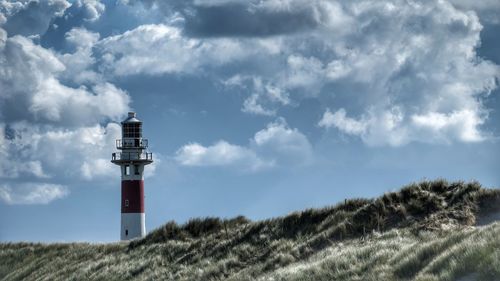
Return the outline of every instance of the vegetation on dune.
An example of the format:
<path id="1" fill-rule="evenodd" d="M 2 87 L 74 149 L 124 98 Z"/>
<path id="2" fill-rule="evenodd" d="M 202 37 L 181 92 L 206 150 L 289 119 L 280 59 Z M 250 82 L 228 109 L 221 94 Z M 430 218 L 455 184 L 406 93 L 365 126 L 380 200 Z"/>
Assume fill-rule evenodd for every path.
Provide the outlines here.
<path id="1" fill-rule="evenodd" d="M 151 232 L 144 239 L 104 245 L 80 244 L 40 244 L 26 243 L 0 244 L 0 278 L 7 280 L 66 280 L 70 279 L 111 280 L 135 279 L 140 280 L 256 280 L 455 280 L 464 276 L 476 280 L 500 280 L 500 222 L 483 227 L 474 227 L 478 219 L 500 210 L 500 191 L 481 188 L 478 182 L 465 183 L 461 182 L 449 183 L 443 180 L 425 181 L 407 186 L 397 192 L 387 193 L 376 199 L 352 199 L 335 206 L 319 209 L 310 209 L 283 217 L 254 222 L 242 217 L 230 219 L 209 218 L 193 219 L 182 225 L 171 222 Z"/>

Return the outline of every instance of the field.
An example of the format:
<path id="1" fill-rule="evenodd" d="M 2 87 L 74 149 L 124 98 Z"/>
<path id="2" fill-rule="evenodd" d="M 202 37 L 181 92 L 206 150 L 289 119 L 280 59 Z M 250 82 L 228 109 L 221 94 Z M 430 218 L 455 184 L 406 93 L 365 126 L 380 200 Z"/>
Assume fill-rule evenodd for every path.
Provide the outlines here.
<path id="1" fill-rule="evenodd" d="M 449 182 L 438 180 L 411 184 L 394 193 L 388 193 L 376 199 L 354 199 L 321 209 L 311 209 L 268 220 L 252 222 L 243 217 L 228 219 L 211 218 L 193 219 L 182 225 L 171 222 L 151 232 L 145 239 L 107 244 L 88 244 L 82 243 L 60 244 L 10 243 L 0 244 L 0 279 L 6 280 L 300 280 L 500 280 L 500 222 L 494 222 L 500 208 L 500 190 L 483 189 L 479 183 Z"/>

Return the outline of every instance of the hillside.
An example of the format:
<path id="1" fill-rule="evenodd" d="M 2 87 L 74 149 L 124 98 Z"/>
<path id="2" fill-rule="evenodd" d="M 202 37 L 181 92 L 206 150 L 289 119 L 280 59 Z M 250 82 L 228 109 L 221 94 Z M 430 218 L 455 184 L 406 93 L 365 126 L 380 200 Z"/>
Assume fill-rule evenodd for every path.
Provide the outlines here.
<path id="1" fill-rule="evenodd" d="M 500 210 L 500 190 L 483 189 L 477 182 L 466 182 L 422 181 L 405 187 L 397 192 L 387 193 L 377 199 L 351 199 L 332 207 L 301 211 L 282 217 L 253 222 L 241 217 L 225 220 L 215 218 L 193 219 L 182 225 L 171 222 L 153 231 L 145 239 L 104 245 L 80 243 L 59 244 L 9 243 L 0 245 L 0 279 L 6 280 L 255 280 L 500 280 L 500 222 L 494 222 Z"/>

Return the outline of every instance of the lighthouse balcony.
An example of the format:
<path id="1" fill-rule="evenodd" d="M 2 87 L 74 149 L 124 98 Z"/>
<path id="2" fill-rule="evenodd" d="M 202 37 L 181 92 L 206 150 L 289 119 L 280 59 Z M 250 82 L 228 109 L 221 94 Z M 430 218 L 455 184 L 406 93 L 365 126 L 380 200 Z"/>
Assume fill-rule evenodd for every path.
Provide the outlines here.
<path id="1" fill-rule="evenodd" d="M 153 160 L 152 153 L 146 152 L 119 152 L 115 153 L 112 153 L 112 157 L 111 162 L 118 164 L 125 162 L 144 162 L 149 163 L 153 162 Z"/>
<path id="2" fill-rule="evenodd" d="M 120 150 L 125 149 L 131 148 L 142 149 L 146 149 L 148 146 L 148 139 L 136 138 L 132 138 L 134 139 L 117 139 L 116 142 L 116 148 Z"/>

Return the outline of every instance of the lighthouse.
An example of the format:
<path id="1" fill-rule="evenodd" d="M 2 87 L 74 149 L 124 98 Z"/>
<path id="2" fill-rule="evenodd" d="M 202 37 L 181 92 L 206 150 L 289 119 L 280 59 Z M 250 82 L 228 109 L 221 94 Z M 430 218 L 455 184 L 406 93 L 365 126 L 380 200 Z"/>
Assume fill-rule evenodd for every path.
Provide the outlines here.
<path id="1" fill-rule="evenodd" d="M 129 112 L 127 118 L 121 123 L 122 127 L 122 138 L 116 141 L 116 147 L 120 152 L 112 153 L 112 158 L 111 162 L 120 166 L 121 172 L 121 240 L 127 240 L 144 237 L 146 233 L 145 222 L 144 193 L 144 170 L 145 166 L 153 162 L 152 153 L 147 151 L 148 145 L 148 140 L 142 137 L 142 122 L 136 116 L 135 112 Z"/>

